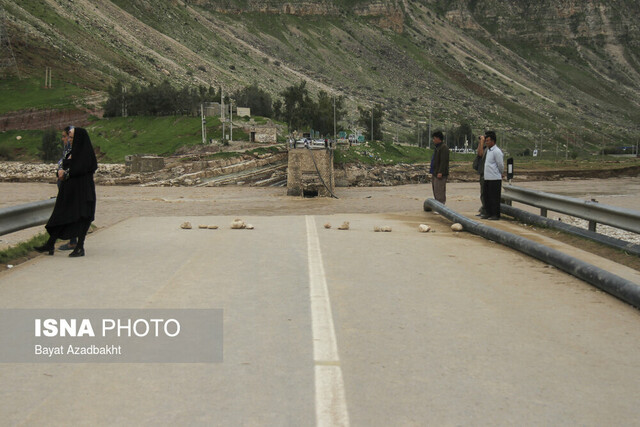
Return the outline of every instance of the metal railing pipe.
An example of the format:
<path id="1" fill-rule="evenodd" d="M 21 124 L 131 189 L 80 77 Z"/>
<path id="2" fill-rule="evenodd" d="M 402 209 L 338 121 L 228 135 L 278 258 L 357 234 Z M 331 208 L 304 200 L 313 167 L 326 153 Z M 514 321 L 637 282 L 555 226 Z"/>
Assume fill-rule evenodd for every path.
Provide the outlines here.
<path id="1" fill-rule="evenodd" d="M 507 215 L 524 222 L 548 228 L 556 229 L 594 241 L 626 252 L 640 257 L 640 245 L 639 245 L 578 227 L 531 213 L 505 204 L 501 204 L 501 213 Z"/>

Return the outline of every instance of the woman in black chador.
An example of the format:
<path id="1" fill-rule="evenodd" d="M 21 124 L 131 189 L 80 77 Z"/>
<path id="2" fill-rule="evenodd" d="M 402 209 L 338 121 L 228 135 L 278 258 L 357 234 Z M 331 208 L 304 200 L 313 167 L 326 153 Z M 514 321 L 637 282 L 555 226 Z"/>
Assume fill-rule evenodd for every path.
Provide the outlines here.
<path id="1" fill-rule="evenodd" d="M 77 245 L 69 257 L 79 257 L 85 255 L 84 242 L 89 227 L 95 216 L 96 196 L 93 175 L 97 168 L 97 160 L 87 131 L 82 128 L 71 128 L 70 133 L 72 144 L 71 150 L 64 160 L 59 174 L 62 179 L 53 212 L 46 225 L 50 237 L 46 244 L 35 248 L 38 252 L 47 252 L 52 256 L 54 252 L 54 245 L 57 239 L 69 239 L 74 236 L 78 237 Z"/>

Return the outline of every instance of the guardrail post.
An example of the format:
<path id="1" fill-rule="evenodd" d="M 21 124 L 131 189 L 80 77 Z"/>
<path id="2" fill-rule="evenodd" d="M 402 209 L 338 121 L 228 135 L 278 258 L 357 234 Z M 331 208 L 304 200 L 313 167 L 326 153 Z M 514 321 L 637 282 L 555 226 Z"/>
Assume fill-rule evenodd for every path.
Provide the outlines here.
<path id="1" fill-rule="evenodd" d="M 540 215 L 544 217 L 547 217 L 547 209 L 545 208 L 540 208 Z"/>
<path id="2" fill-rule="evenodd" d="M 588 227 L 589 231 L 596 232 L 596 230 L 597 222 L 593 221 L 589 221 L 589 223 Z"/>

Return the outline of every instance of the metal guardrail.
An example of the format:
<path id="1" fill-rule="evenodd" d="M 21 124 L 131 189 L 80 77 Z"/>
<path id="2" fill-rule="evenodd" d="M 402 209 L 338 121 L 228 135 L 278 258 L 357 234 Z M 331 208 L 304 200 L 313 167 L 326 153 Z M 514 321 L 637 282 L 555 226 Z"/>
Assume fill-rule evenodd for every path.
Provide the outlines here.
<path id="1" fill-rule="evenodd" d="M 503 187 L 502 198 L 510 205 L 513 201 L 526 204 L 540 208 L 540 215 L 546 218 L 548 210 L 584 219 L 589 221 L 589 230 L 595 231 L 598 223 L 633 232 L 640 233 L 640 212 L 628 209 L 601 204 L 594 201 L 590 201 L 548 193 L 540 191 L 527 189 L 511 185 L 507 185 Z"/>
<path id="2" fill-rule="evenodd" d="M 0 235 L 8 234 L 17 231 L 35 226 L 45 224 L 48 220 L 52 212 L 56 199 L 51 197 L 51 199 L 29 203 L 21 205 L 0 209 Z"/>

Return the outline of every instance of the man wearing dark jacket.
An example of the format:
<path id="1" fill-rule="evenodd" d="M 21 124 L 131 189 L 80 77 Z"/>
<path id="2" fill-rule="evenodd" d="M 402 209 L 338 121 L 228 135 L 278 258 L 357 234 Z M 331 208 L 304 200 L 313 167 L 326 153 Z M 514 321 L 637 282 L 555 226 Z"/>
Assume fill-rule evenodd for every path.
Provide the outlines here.
<path id="1" fill-rule="evenodd" d="M 444 136 L 441 131 L 437 131 L 432 134 L 433 142 L 435 147 L 430 166 L 430 172 L 432 176 L 432 186 L 434 198 L 441 203 L 445 205 L 446 199 L 446 184 L 449 173 L 449 148 L 443 142 Z"/>

